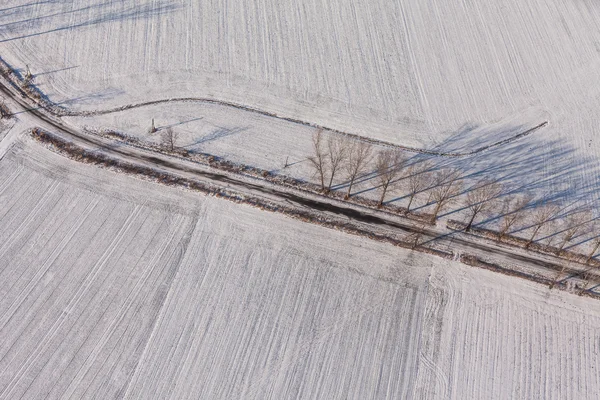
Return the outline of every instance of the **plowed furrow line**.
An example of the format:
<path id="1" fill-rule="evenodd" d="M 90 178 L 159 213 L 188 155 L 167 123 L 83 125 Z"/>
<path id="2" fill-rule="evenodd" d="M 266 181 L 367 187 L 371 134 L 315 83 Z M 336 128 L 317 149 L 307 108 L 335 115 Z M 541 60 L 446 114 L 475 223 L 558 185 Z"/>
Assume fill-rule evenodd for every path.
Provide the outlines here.
<path id="1" fill-rule="evenodd" d="M 134 304 L 137 296 L 144 287 L 147 287 L 146 283 L 158 266 L 162 256 L 173 240 L 178 230 L 173 228 L 167 239 L 165 240 L 153 258 L 147 269 L 145 274 L 141 276 L 128 294 L 117 313 L 119 317 L 114 319 L 110 326 L 105 329 L 104 333 L 94 348 L 86 359 L 86 361 L 73 379 L 67 390 L 62 397 L 65 398 L 72 398 L 77 387 L 81 380 L 89 370 L 101 352 L 105 347 L 108 341 L 114 332 L 116 327 L 122 323 L 128 312 Z M 178 227 L 182 217 L 179 215 L 172 228 Z M 148 291 L 144 297 L 145 299 L 150 291 Z M 144 303 L 142 300 L 140 303 Z"/>
<path id="2" fill-rule="evenodd" d="M 134 288 L 129 294 L 126 301 L 119 311 L 119 317 L 105 333 L 102 339 L 94 350 L 94 352 L 91 363 L 93 363 L 100 352 L 106 345 L 111 335 L 115 329 L 124 319 L 135 304 L 136 296 L 144 287 L 156 287 L 156 285 L 148 281 L 158 267 L 165 265 L 158 262 L 163 259 L 164 254 L 172 247 L 172 251 L 167 256 L 167 260 L 172 259 L 175 253 L 181 249 L 177 246 L 170 246 L 179 230 L 174 228 L 168 236 L 168 240 L 164 241 L 150 264 L 151 266 L 146 274 L 138 280 Z M 121 334 L 115 344 L 115 347 L 128 332 L 137 328 L 130 325 Z M 154 291 L 146 291 L 142 298 L 136 303 L 141 304 L 146 304 L 146 300 Z M 87 398 L 91 386 L 86 389 L 81 397 Z M 179 224 L 183 217 L 179 216 L 175 222 L 175 228 Z M 99 369 L 100 371 L 110 357 L 106 357 Z M 148 343 L 151 339 L 153 335 L 149 335 L 145 342 Z M 159 321 L 155 320 L 152 326 L 157 326 Z M 74 393 L 70 393 L 68 398 L 73 398 Z M 106 354 L 110 354 L 115 350 L 113 349 Z M 156 314 L 161 314 L 159 309 Z M 77 384 L 76 379 L 73 383 Z M 94 376 L 93 382 L 97 376 Z M 89 370 L 89 364 L 87 370 Z"/>
<path id="3" fill-rule="evenodd" d="M 48 331 L 18 371 L 14 375 L 12 379 L 2 393 L 0 393 L 0 398 L 5 394 L 10 395 L 13 390 L 20 379 L 29 368 L 37 359 L 41 354 L 43 349 L 47 346 L 49 341 L 53 338 L 55 334 L 62 326 L 68 315 L 71 314 L 77 304 L 83 295 L 89 288 L 94 279 L 118 246 L 122 238 L 130 228 L 132 221 L 140 214 L 141 207 L 138 205 L 128 218 L 119 231 L 102 257 L 91 270 L 88 274 L 84 282 L 79 288 L 61 315 L 54 324 Z"/>
<path id="4" fill-rule="evenodd" d="M 95 200 L 87 206 L 83 213 L 83 217 L 79 221 L 62 240 L 42 265 L 42 266 L 30 281 L 28 285 L 24 288 L 11 305 L 8 310 L 0 319 L 0 331 L 3 329 L 19 307 L 25 298 L 27 298 L 35 286 L 37 286 L 42 278 L 53 263 L 64 250 L 66 246 L 71 240 L 75 234 L 81 227 L 86 220 L 87 217 L 99 202 L 99 200 Z"/>
<path id="5" fill-rule="evenodd" d="M 59 185 L 59 181 L 53 181 L 49 188 L 45 192 L 40 201 L 37 201 L 35 207 L 28 213 L 27 217 L 23 220 L 15 231 L 10 235 L 9 239 L 4 242 L 0 248 L 0 258 L 4 256 L 6 252 L 12 245 L 21 235 L 28 228 L 30 224 L 36 220 L 39 212 L 44 208 L 49 201 Z"/>

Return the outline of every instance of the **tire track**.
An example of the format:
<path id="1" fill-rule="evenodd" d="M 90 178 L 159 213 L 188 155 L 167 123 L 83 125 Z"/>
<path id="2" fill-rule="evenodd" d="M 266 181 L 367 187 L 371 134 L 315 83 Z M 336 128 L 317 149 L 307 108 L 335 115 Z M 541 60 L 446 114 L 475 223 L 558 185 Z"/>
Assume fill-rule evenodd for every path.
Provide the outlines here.
<path id="1" fill-rule="evenodd" d="M 4 256 L 6 251 L 20 238 L 20 236 L 25 230 L 36 218 L 41 209 L 45 207 L 58 187 L 60 182 L 54 180 L 49 187 L 45 190 L 44 194 L 41 199 L 42 200 L 37 201 L 34 207 L 28 214 L 26 218 L 22 220 L 17 229 L 11 235 L 9 239 L 4 242 L 0 248 L 0 257 Z M 4 271 L 2 269 L 0 272 Z"/>
<path id="2" fill-rule="evenodd" d="M 133 220 L 140 214 L 141 208 L 138 204 L 129 216 L 99 261 L 92 267 L 85 280 L 71 299 L 60 316 L 33 350 L 25 361 L 2 392 L 0 392 L 0 398 L 6 393 L 10 395 L 23 375 L 37 359 L 41 355 L 41 351 L 53 337 L 63 324 L 69 314 L 71 314 L 75 307 L 89 287 L 99 272 L 99 271 L 114 252 L 118 246 L 122 238 L 129 229 Z M 73 235 L 63 242 L 63 249 L 75 233 L 76 229 L 72 231 Z M 38 274 L 39 277 L 35 284 L 37 284 L 43 274 Z M 29 285 L 31 288 L 36 285 Z M 95 203 L 99 203 L 99 198 Z M 79 226 L 83 224 L 82 220 Z"/>
<path id="3" fill-rule="evenodd" d="M 124 389 L 122 398 L 129 398 L 130 391 L 135 387 L 136 387 L 141 368 L 145 365 L 144 362 L 148 356 L 148 351 L 151 345 L 152 345 L 157 334 L 156 328 L 160 326 L 165 317 L 165 306 L 171 304 L 171 298 L 172 294 L 170 285 L 170 288 L 160 310 L 157 314 L 158 316 L 154 322 L 153 327 L 147 339 L 143 350 L 134 370 L 132 372 L 128 382 Z M 185 246 L 187 246 L 191 240 L 196 225 L 192 223 L 191 228 L 188 232 L 187 242 Z M 167 244 L 171 242 L 172 238 L 163 246 L 162 251 L 154 257 L 156 264 L 164 252 Z M 172 282 L 175 281 L 176 276 L 174 276 Z M 175 250 L 180 250 L 177 245 Z M 178 269 L 182 266 L 179 264 Z M 181 254 L 184 255 L 185 251 Z"/>
<path id="4" fill-rule="evenodd" d="M 82 379 L 89 370 L 102 350 L 106 345 L 114 333 L 116 328 L 124 319 L 129 311 L 135 303 L 137 296 L 150 278 L 159 265 L 158 261 L 162 259 L 166 251 L 171 247 L 170 245 L 179 231 L 178 227 L 179 223 L 183 220 L 183 216 L 177 216 L 173 222 L 172 229 L 168 236 L 168 240 L 165 240 L 154 256 L 150 264 L 152 266 L 145 270 L 145 274 L 138 279 L 136 283 L 126 297 L 117 313 L 120 317 L 113 319 L 112 323 L 104 330 L 104 333 L 87 357 L 85 362 L 73 378 L 70 385 L 61 397 L 72 399 L 78 387 L 79 380 Z M 171 258 L 179 248 L 174 245 L 168 258 Z M 143 304 L 145 299 L 153 292 L 148 291 L 139 302 Z M 107 357 L 102 365 L 106 364 Z M 82 397 L 87 397 L 85 392 Z M 150 340 L 151 335 L 146 340 Z M 155 320 L 154 325 L 157 325 Z M 122 335 L 126 334 L 123 331 Z"/>
<path id="5" fill-rule="evenodd" d="M 30 246 L 24 254 L 19 253 L 23 260 L 29 256 L 38 258 L 41 253 L 40 248 L 48 249 L 52 237 L 57 237 L 59 229 L 55 229 L 51 234 L 46 230 L 41 230 L 43 231 L 36 230 L 35 234 L 31 235 L 28 239 L 37 237 L 37 240 L 45 239 L 42 246 L 37 241 L 34 245 Z M 76 197 L 67 201 L 66 204 L 62 203 L 63 197 L 65 197 L 67 193 L 63 192 L 55 203 L 61 203 L 65 205 L 65 209 L 56 212 L 56 207 L 41 219 L 41 225 L 45 225 L 46 221 L 48 217 L 57 218 L 59 213 L 64 214 L 72 215 L 77 204 L 80 199 Z M 13 285 L 5 289 L 4 293 L 11 293 L 16 286 L 18 281 L 26 274 L 27 269 L 20 270 L 19 278 L 13 282 Z M 61 219 L 61 225 L 64 225 L 68 219 Z M 56 227 L 57 223 L 51 225 Z M 77 214 L 76 218 L 81 216 Z M 1 300 L 0 305 L 2 305 Z"/>
<path id="6" fill-rule="evenodd" d="M 110 304 L 114 304 L 111 300 L 108 307 L 104 309 L 101 315 L 96 321 L 93 326 L 89 330 L 85 340 L 81 341 L 80 348 L 83 347 L 96 328 L 102 321 L 104 319 L 104 315 L 107 313 L 110 308 Z M 77 317 L 77 319 L 73 322 L 73 326 L 77 326 L 80 322 L 83 317 L 87 317 L 88 315 L 84 313 L 80 313 Z M 35 376 L 34 381 L 44 372 L 45 365 L 38 369 L 38 374 Z M 99 282 L 99 287 L 105 286 L 107 278 L 106 276 L 102 281 Z M 52 389 L 61 381 L 57 379 L 52 387 L 48 392 L 47 396 L 51 393 Z M 73 360 L 73 357 L 66 366 L 63 366 L 63 371 L 66 371 Z M 149 216 L 147 214 L 140 225 L 144 225 L 147 220 Z M 127 246 L 132 242 L 122 241 L 121 243 Z M 52 357 L 51 355 L 45 362 L 49 362 Z M 66 336 L 73 331 L 69 330 L 65 335 Z M 95 299 L 98 294 L 98 292 L 94 295 L 93 299 Z M 86 319 L 80 324 L 84 326 Z M 52 355 L 54 356 L 57 352 L 55 351 Z M 75 354 L 79 354 L 78 350 Z M 102 303 L 102 300 L 99 301 Z M 45 387 L 48 385 L 44 385 Z"/>
<path id="7" fill-rule="evenodd" d="M 19 163 L 16 169 L 12 170 L 10 174 L 0 183 L 0 197 L 14 181 L 21 172 L 23 169 L 23 165 Z"/>
<path id="8" fill-rule="evenodd" d="M 42 265 L 38 271 L 30 281 L 28 285 L 24 288 L 11 305 L 8 310 L 0 319 L 0 330 L 4 329 L 7 323 L 12 317 L 16 311 L 20 306 L 21 302 L 17 303 L 17 299 L 21 298 L 22 299 L 27 297 L 35 286 L 38 284 L 41 278 L 52 264 L 59 256 L 67 245 L 84 223 L 91 212 L 98 204 L 100 200 L 95 200 L 88 204 L 77 224 L 73 226 L 69 233 L 65 236 L 51 254 Z"/>

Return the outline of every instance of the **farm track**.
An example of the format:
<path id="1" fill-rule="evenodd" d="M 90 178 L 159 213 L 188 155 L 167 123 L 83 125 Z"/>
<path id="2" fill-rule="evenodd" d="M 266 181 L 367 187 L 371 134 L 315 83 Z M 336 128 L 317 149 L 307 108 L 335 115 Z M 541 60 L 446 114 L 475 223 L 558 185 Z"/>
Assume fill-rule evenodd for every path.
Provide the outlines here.
<path id="1" fill-rule="evenodd" d="M 546 282 L 554 281 L 557 271 L 569 276 L 571 281 L 579 284 L 583 282 L 579 277 L 584 271 L 589 274 L 592 289 L 600 284 L 600 275 L 586 266 L 577 264 L 561 265 L 564 261 L 540 254 L 535 254 L 506 246 L 460 234 L 450 234 L 442 229 L 420 227 L 416 222 L 401 218 L 388 212 L 372 210 L 366 207 L 283 187 L 263 180 L 244 177 L 228 172 L 215 172 L 212 168 L 129 145 L 115 145 L 114 141 L 84 133 L 66 124 L 58 117 L 49 113 L 47 108 L 32 106 L 28 97 L 13 83 L 0 82 L 0 92 L 15 102 L 21 108 L 20 112 L 25 112 L 34 119 L 36 123 L 87 150 L 100 151 L 110 157 L 133 164 L 155 169 L 180 177 L 202 181 L 212 185 L 216 184 L 239 193 L 243 196 L 249 196 L 285 206 L 289 204 L 296 208 L 306 208 L 336 219 L 340 224 L 349 221 L 367 231 L 381 232 L 390 237 L 422 233 L 426 242 L 434 244 L 436 248 L 447 248 L 459 259 L 461 254 L 474 255 L 498 265 L 506 266 L 506 272 L 515 269 L 523 277 L 541 278 Z M 547 121 L 513 137 L 467 154 L 435 154 L 442 156 L 463 156 L 483 151 L 488 148 L 500 145 L 532 133 L 545 126 Z M 587 293 L 593 296 L 600 296 L 600 294 L 590 289 Z M 120 111 L 116 110 L 106 110 L 106 113 Z M 421 151 L 416 148 L 408 151 Z"/>
<path id="2" fill-rule="evenodd" d="M 548 125 L 548 121 L 545 121 L 533 127 L 516 134 L 509 138 L 484 146 L 479 147 L 469 152 L 442 152 L 399 145 L 389 142 L 369 138 L 352 133 L 338 130 L 315 124 L 310 122 L 278 115 L 270 112 L 239 104 L 214 99 L 189 97 L 187 98 L 177 98 L 158 100 L 132 104 L 105 110 L 79 112 L 62 108 L 64 113 L 56 113 L 51 109 L 46 110 L 52 113 L 56 116 L 81 117 L 85 117 L 105 115 L 155 105 L 177 103 L 193 103 L 214 104 L 227 107 L 297 124 L 323 130 L 337 134 L 352 137 L 358 140 L 382 146 L 397 148 L 404 151 L 435 156 L 457 158 L 462 157 L 471 156 L 502 145 L 507 144 L 527 136 Z"/>

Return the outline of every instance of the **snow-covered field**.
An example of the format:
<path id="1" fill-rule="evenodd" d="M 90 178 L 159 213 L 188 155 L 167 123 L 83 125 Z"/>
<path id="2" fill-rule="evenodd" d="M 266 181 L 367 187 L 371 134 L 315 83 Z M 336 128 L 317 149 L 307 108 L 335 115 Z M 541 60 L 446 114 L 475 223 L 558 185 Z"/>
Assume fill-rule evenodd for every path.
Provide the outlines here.
<path id="1" fill-rule="evenodd" d="M 242 398 L 251 399 L 312 398 L 496 398 L 591 399 L 600 389 L 599 367 L 600 312 L 597 302 L 504 276 L 374 242 L 233 203 L 144 182 L 64 159 L 28 141 L 20 142 L 0 160 L 0 282 L 0 398 Z"/>
<path id="2" fill-rule="evenodd" d="M 0 398 L 267 398 L 588 399 L 600 393 L 600 303 L 423 254 L 407 251 L 233 203 L 156 185 L 69 161 L 25 140 L 5 155 L 7 130 L 0 126 Z M 547 120 L 548 126 L 525 138 L 470 157 L 433 159 L 437 167 L 458 166 L 468 179 L 498 178 L 509 192 L 529 191 L 568 203 L 598 201 L 600 144 L 596 135 L 600 102 L 600 6 L 595 0 L 538 0 L 469 2 L 406 0 L 200 0 L 4 0 L 0 6 L 0 56 L 23 74 L 29 64 L 37 85 L 51 100 L 77 110 L 100 110 L 154 100 L 189 97 L 226 101 L 384 141 L 442 151 L 466 152 L 504 139 Z M 73 125 L 110 128 L 145 138 L 151 118 L 182 133 L 182 146 L 279 172 L 288 157 L 291 165 L 285 172 L 304 179 L 311 174 L 305 162 L 314 128 L 226 106 L 199 102 L 174 102 L 92 117 L 65 118 Z M 400 184 L 389 197 L 405 202 Z"/>
<path id="3" fill-rule="evenodd" d="M 0 15 L 0 53 L 17 68 L 31 67 L 42 89 L 53 99 L 84 110 L 155 99 L 192 96 L 209 97 L 237 102 L 349 131 L 411 145 L 431 146 L 440 143 L 461 127 L 465 133 L 472 128 L 508 119 L 527 118 L 532 108 L 549 114 L 559 137 L 575 137 L 581 148 L 598 147 L 593 139 L 600 81 L 596 71 L 600 65 L 600 6 L 593 0 L 543 0 L 468 2 L 401 0 L 312 0 L 303 2 L 264 0 L 158 0 L 148 1 L 60 0 L 44 1 L 4 0 Z"/>
<path id="4" fill-rule="evenodd" d="M 474 3 L 408 0 L 393 2 L 382 0 L 314 0 L 305 2 L 254 0 L 184 1 L 142 1 L 58 0 L 34 2 L 7 0 L 0 12 L 0 56 L 22 71 L 29 65 L 39 86 L 52 100 L 79 110 L 96 110 L 151 100 L 186 97 L 210 98 L 238 103 L 325 126 L 408 146 L 450 151 L 468 151 L 524 128 L 549 120 L 549 125 L 535 134 L 536 141 L 521 145 L 522 152 L 537 162 L 536 182 L 546 182 L 545 190 L 567 192 L 562 185 L 584 189 L 597 186 L 600 177 L 595 160 L 600 155 L 597 137 L 597 112 L 600 108 L 600 27 L 600 5 L 591 0 L 533 0 Z M 109 125 L 132 134 L 144 133 L 153 116 L 161 126 L 174 125 L 189 139 L 186 143 L 238 160 L 246 158 L 270 169 L 281 168 L 288 154 L 293 161 L 305 157 L 311 134 L 308 128 L 223 107 L 175 103 L 94 119 L 76 119 L 77 124 L 94 126 Z M 554 166 L 561 165 L 567 173 L 556 179 Z M 596 192 L 586 191 L 589 200 L 597 201 Z"/>

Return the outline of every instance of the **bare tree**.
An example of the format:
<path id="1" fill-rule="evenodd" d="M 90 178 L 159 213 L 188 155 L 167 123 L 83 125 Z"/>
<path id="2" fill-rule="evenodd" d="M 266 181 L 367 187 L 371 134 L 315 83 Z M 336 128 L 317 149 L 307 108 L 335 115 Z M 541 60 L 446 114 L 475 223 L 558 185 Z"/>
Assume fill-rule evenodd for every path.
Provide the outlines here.
<path id="1" fill-rule="evenodd" d="M 557 272 L 555 276 L 549 286 L 550 289 L 553 289 L 555 285 L 556 285 L 560 284 L 562 280 L 561 278 L 565 275 L 565 271 L 569 268 L 570 264 L 570 260 L 567 264 L 563 264 L 562 268 L 558 271 Z"/>
<path id="2" fill-rule="evenodd" d="M 583 285 L 579 289 L 578 295 L 582 296 L 584 292 L 588 290 L 589 287 L 592 282 L 590 278 L 589 270 L 585 270 L 581 275 L 581 279 L 583 280 Z"/>
<path id="3" fill-rule="evenodd" d="M 25 75 L 23 79 L 23 86 L 28 87 L 26 86 L 30 86 L 33 83 L 34 77 L 30 70 L 29 66 L 27 64 L 26 67 L 26 71 Z"/>
<path id="4" fill-rule="evenodd" d="M 351 194 L 351 191 L 357 177 L 366 172 L 366 169 L 372 157 L 372 147 L 369 143 L 362 141 L 354 141 L 352 145 L 349 147 L 347 161 L 344 166 L 345 171 L 349 184 L 345 199 L 349 198 Z"/>
<path id="5" fill-rule="evenodd" d="M 505 198 L 502 208 L 502 214 L 500 217 L 499 240 L 503 239 L 516 224 L 524 219 L 526 209 L 530 204 L 534 197 L 530 194 L 523 194 L 525 195 L 512 196 Z"/>
<path id="6" fill-rule="evenodd" d="M 405 159 L 400 151 L 388 149 L 378 153 L 376 163 L 376 167 L 377 177 L 381 194 L 377 206 L 382 207 L 383 203 L 390 184 L 401 172 Z"/>
<path id="7" fill-rule="evenodd" d="M 577 234 L 585 229 L 587 225 L 591 220 L 591 214 L 590 210 L 585 209 L 585 210 L 576 211 L 566 216 L 565 221 L 565 229 L 562 235 L 561 242 L 558 249 L 558 254 L 564 249 L 565 245 L 571 241 Z"/>
<path id="8" fill-rule="evenodd" d="M 470 219 L 465 229 L 466 231 L 470 230 L 477 216 L 487 212 L 494 207 L 493 200 L 497 198 L 502 192 L 502 185 L 496 181 L 484 180 L 467 193 L 467 207 L 470 212 Z"/>
<path id="9" fill-rule="evenodd" d="M 324 146 L 322 135 L 322 129 L 318 129 L 313 135 L 312 141 L 313 145 L 313 155 L 308 158 L 316 173 L 320 179 L 321 190 L 325 192 L 325 178 L 327 171 L 327 162 L 328 156 L 326 150 Z"/>
<path id="10" fill-rule="evenodd" d="M 327 143 L 328 152 L 327 154 L 328 156 L 330 176 L 329 182 L 327 188 L 327 192 L 331 191 L 331 188 L 336 174 L 344 165 L 348 155 L 348 143 L 345 137 L 330 137 Z"/>
<path id="11" fill-rule="evenodd" d="M 161 132 L 161 141 L 164 146 L 171 151 L 172 151 L 176 148 L 176 144 L 179 138 L 179 132 L 175 131 L 170 127 Z"/>
<path id="12" fill-rule="evenodd" d="M 434 211 L 431 218 L 431 222 L 434 223 L 442 209 L 456 196 L 460 193 L 462 186 L 460 183 L 459 179 L 461 175 L 460 171 L 455 169 L 448 169 L 437 172 L 434 179 L 435 185 L 431 192 L 431 197 L 436 204 Z"/>
<path id="13" fill-rule="evenodd" d="M 560 208 L 558 204 L 550 202 L 548 202 L 538 206 L 534 211 L 532 219 L 534 229 L 532 234 L 525 247 L 528 249 L 535 239 L 540 230 L 552 220 L 560 212 Z"/>
<path id="14" fill-rule="evenodd" d="M 431 163 L 427 162 L 424 162 L 419 164 L 413 164 L 409 167 L 408 172 L 408 178 L 409 200 L 406 211 L 408 213 L 416 195 L 427 188 L 431 185 L 431 176 L 428 171 L 432 168 Z"/>
<path id="15" fill-rule="evenodd" d="M 425 233 L 425 225 L 423 224 L 419 224 L 414 231 L 407 236 L 407 239 L 411 246 L 411 249 L 415 250 L 414 249 L 420 246 L 424 243 L 426 238 Z"/>

